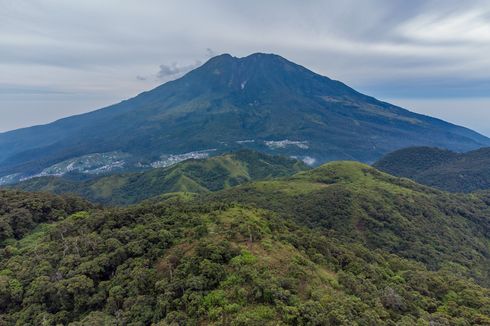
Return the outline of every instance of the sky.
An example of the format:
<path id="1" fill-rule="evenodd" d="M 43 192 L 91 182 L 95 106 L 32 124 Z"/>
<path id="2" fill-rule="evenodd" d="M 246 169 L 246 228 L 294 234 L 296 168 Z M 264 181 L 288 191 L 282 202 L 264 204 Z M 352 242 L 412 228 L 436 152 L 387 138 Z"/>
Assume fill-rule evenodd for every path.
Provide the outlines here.
<path id="1" fill-rule="evenodd" d="M 340 1 L 260 0 L 235 1 L 219 0 L 141 0 L 137 1 L 113 0 L 0 0 L 0 132 L 52 121 L 62 117 L 94 110 L 123 100 L 180 76 L 217 54 L 228 53 L 240 57 L 256 52 L 275 53 L 328 77 L 342 81 L 361 92 L 417 112 L 430 115 L 463 125 L 490 136 L 490 1 L 468 0 L 344 0 Z"/>

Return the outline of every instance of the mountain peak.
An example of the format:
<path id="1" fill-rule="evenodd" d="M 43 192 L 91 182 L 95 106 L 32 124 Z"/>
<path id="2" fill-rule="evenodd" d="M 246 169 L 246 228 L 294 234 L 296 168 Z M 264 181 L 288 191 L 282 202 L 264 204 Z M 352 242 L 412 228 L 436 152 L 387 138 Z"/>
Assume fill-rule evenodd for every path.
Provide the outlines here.
<path id="1" fill-rule="evenodd" d="M 276 64 L 289 65 L 293 67 L 300 67 L 306 71 L 313 73 L 305 68 L 291 62 L 284 58 L 280 56 L 275 54 L 261 53 L 254 53 L 244 57 L 236 57 L 227 53 L 226 53 L 210 58 L 201 68 L 206 68 L 210 67 L 213 68 L 230 66 L 234 68 L 243 70 L 247 68 L 256 67 L 267 68 L 267 66 L 276 65 Z"/>
<path id="2" fill-rule="evenodd" d="M 235 57 L 229 54 L 221 54 L 210 59 L 200 67 L 189 73 L 185 78 L 185 84 L 190 85 L 195 89 L 197 87 L 201 89 L 207 88 L 213 91 L 219 90 L 224 91 L 237 91 L 243 94 L 256 97 L 262 94 L 295 94 L 313 96 L 327 96 L 331 95 L 342 96 L 348 95 L 355 96 L 360 95 L 343 83 L 329 79 L 288 60 L 276 54 L 266 53 L 254 53 L 244 57 Z"/>
<path id="3" fill-rule="evenodd" d="M 258 52 L 249 55 L 242 58 L 240 59 L 247 60 L 266 60 L 270 61 L 275 60 L 281 62 L 288 62 L 288 63 L 296 65 L 292 62 L 289 61 L 283 57 L 279 55 L 272 53 L 268 53 Z"/>
<path id="4" fill-rule="evenodd" d="M 258 52 L 242 57 L 237 57 L 227 53 L 220 54 L 213 57 L 208 60 L 208 62 L 219 62 L 230 61 L 243 62 L 248 61 L 248 62 L 261 60 L 262 61 L 266 60 L 270 62 L 271 60 L 275 60 L 287 62 L 294 64 L 281 56 L 273 53 L 266 53 Z"/>

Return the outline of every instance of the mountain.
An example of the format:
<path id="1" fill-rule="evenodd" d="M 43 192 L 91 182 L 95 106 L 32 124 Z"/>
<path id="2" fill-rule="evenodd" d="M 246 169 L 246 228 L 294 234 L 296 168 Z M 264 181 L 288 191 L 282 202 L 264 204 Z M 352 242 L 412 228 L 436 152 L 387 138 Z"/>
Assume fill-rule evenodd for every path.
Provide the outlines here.
<path id="1" fill-rule="evenodd" d="M 303 162 L 297 160 L 279 156 L 273 156 L 248 150 L 242 150 L 237 152 L 205 159 L 190 159 L 165 168 L 156 168 L 145 172 L 137 173 L 117 174 L 79 181 L 64 177 L 53 176 L 33 178 L 11 186 L 15 188 L 30 191 L 46 191 L 59 194 L 68 193 L 77 194 L 91 201 L 104 204 L 119 205 L 133 204 L 149 198 L 167 193 L 182 192 L 198 193 L 216 191 L 250 181 L 291 175 L 308 168 Z"/>
<path id="2" fill-rule="evenodd" d="M 394 175 L 410 178 L 420 183 L 444 190 L 454 192 L 469 192 L 490 189 L 490 148 L 483 148 L 465 153 L 457 153 L 450 151 L 437 148 L 421 147 L 415 147 L 396 151 L 387 155 L 373 165 L 381 170 Z"/>
<path id="3" fill-rule="evenodd" d="M 217 192 L 190 197 L 178 196 L 124 208 L 87 208 L 83 211 L 60 210 L 58 219 L 47 218 L 31 232 L 0 243 L 0 324 L 5 325 L 111 325 L 116 324 L 153 325 L 488 325 L 490 321 L 489 267 L 490 263 L 490 197 L 446 193 L 380 172 L 372 167 L 354 162 L 335 162 L 285 178 L 253 182 Z M 8 191 L 0 192 L 0 203 L 10 203 L 11 194 L 26 201 L 37 194 Z"/>
<path id="4" fill-rule="evenodd" d="M 473 131 L 403 109 L 362 94 L 342 83 L 317 74 L 277 55 L 258 53 L 238 59 L 227 54 L 215 57 L 183 77 L 127 100 L 100 110 L 59 120 L 50 124 L 17 130 L 0 134 L 0 183 L 12 183 L 30 177 L 63 174 L 74 170 L 93 175 L 123 171 L 131 171 L 169 164 L 189 157 L 215 155 L 242 147 L 300 158 L 312 166 L 330 160 L 349 159 L 372 162 L 389 152 L 404 147 L 422 145 L 441 147 L 457 151 L 467 151 L 490 145 L 489 139 Z"/>

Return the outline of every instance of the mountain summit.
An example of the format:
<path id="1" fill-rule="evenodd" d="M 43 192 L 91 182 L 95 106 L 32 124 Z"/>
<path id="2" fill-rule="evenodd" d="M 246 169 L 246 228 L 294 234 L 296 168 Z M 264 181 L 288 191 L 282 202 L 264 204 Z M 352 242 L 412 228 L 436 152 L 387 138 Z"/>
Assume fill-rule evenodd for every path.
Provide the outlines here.
<path id="1" fill-rule="evenodd" d="M 257 53 L 243 58 L 237 58 L 227 54 L 217 56 L 179 79 L 169 82 L 126 101 L 96 111 L 59 120 L 50 124 L 17 130 L 0 134 L 0 183 L 38 175 L 62 174 L 74 170 L 90 173 L 104 173 L 115 169 L 128 170 L 145 167 L 166 165 L 183 158 L 212 155 L 244 147 L 272 153 L 293 156 L 313 165 L 331 160 L 348 159 L 371 162 L 391 151 L 408 146 L 431 146 L 463 151 L 490 145 L 489 139 L 471 130 L 429 117 L 411 112 L 360 93 L 340 82 L 324 77 L 274 54 Z"/>
<path id="2" fill-rule="evenodd" d="M 286 91 L 292 94 L 305 96 L 320 95 L 334 95 L 338 96 L 359 94 L 356 91 L 341 83 L 319 75 L 299 65 L 293 63 L 280 56 L 273 54 L 256 53 L 243 58 L 235 58 L 228 54 L 224 54 L 210 59 L 207 63 L 191 72 L 183 78 L 190 84 L 193 89 L 204 91 L 208 90 L 234 92 L 239 93 L 241 97 L 252 96 L 254 101 L 257 97 L 276 95 L 284 96 Z M 204 80 L 206 84 L 202 85 Z"/>

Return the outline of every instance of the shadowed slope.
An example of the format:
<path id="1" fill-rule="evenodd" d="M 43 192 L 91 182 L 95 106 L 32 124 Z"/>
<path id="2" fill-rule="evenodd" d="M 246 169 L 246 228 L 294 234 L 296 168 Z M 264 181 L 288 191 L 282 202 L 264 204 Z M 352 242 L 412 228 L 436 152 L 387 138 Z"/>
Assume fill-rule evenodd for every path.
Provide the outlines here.
<path id="1" fill-rule="evenodd" d="M 456 153 L 449 151 L 435 148 L 415 147 L 396 151 L 389 154 L 377 162 L 374 166 L 382 170 L 395 175 L 410 178 L 420 183 L 444 190 L 454 192 L 467 192 L 490 189 L 490 148 L 485 148 L 465 153 Z"/>

